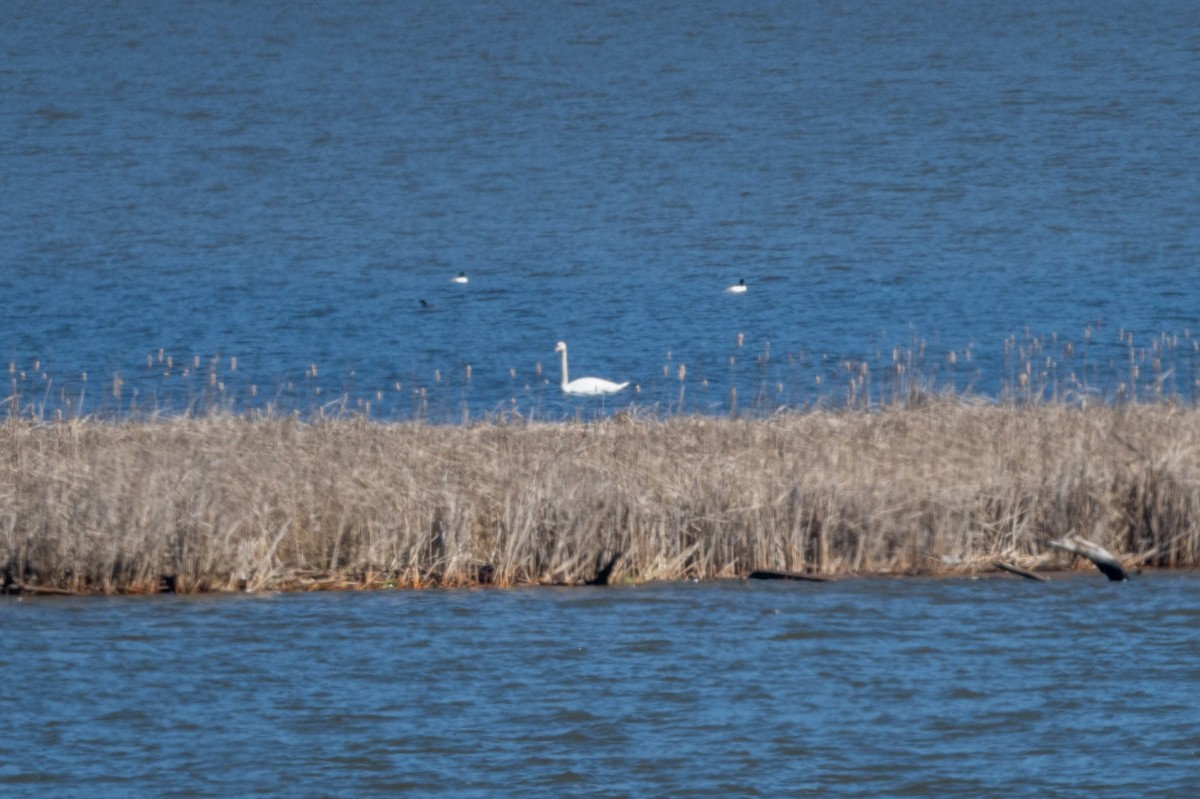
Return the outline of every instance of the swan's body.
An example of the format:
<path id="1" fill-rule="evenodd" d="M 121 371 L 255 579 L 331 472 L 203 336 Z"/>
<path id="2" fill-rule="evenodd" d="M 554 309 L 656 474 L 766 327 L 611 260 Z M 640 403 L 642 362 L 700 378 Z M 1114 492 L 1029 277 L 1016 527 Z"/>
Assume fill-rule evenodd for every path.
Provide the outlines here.
<path id="1" fill-rule="evenodd" d="M 748 290 L 744 279 L 740 279 L 737 284 L 732 285 L 725 289 L 725 293 L 737 294 L 744 293 Z"/>
<path id="2" fill-rule="evenodd" d="M 450 280 L 452 282 L 460 284 L 464 284 L 468 283 L 468 278 L 465 274 L 465 272 L 461 272 Z"/>
<path id="3" fill-rule="evenodd" d="M 622 390 L 628 385 L 628 381 L 619 384 L 596 377 L 585 377 L 570 381 L 568 370 L 567 345 L 561 341 L 556 344 L 555 351 L 561 353 L 561 366 L 562 372 L 561 389 L 565 394 L 580 396 L 595 396 L 615 393 Z"/>

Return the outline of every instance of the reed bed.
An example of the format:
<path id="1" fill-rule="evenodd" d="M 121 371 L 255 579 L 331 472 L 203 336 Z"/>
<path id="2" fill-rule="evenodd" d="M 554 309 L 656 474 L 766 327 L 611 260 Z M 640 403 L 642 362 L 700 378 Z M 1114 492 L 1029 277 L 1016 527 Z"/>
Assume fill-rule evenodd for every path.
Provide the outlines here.
<path id="1" fill-rule="evenodd" d="M 945 398 L 877 410 L 817 410 L 749 420 L 691 416 L 646 419 L 630 413 L 586 423 L 383 424 L 358 417 L 310 422 L 218 414 L 118 422 L 75 419 L 47 422 L 12 417 L 0 424 L 0 566 L 6 586 L 100 593 L 295 589 L 350 586 L 399 587 L 581 583 L 617 557 L 613 581 L 708 579 L 770 569 L 826 575 L 973 571 L 1001 558 L 1033 567 L 1054 561 L 1048 542 L 1069 533 L 1091 539 L 1133 563 L 1159 567 L 1195 567 L 1200 550 L 1200 409 L 1167 403 L 1089 406 L 988 404 Z"/>

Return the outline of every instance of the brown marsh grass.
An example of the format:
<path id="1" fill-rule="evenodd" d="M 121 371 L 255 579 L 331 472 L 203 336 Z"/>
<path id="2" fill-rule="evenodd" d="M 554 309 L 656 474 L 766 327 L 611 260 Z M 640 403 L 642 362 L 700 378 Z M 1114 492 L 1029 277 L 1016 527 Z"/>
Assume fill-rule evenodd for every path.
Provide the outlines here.
<path id="1" fill-rule="evenodd" d="M 1060 559 L 1047 542 L 1069 533 L 1089 538 L 1134 564 L 1195 567 L 1200 556 L 1200 409 L 1164 403 L 1091 406 L 978 404 L 941 399 L 878 411 L 824 410 L 747 420 L 684 416 L 655 420 L 626 415 L 590 423 L 386 424 L 353 418 L 313 422 L 225 415 L 120 422 L 8 420 L 0 424 L 0 571 L 6 584 L 96 592 L 153 592 L 166 580 L 179 591 L 280 589 L 349 586 L 507 585 L 584 582 L 619 553 L 613 580 L 639 581 L 738 576 L 760 568 L 828 575 L 969 571 L 1001 558 L 1034 567 Z"/>

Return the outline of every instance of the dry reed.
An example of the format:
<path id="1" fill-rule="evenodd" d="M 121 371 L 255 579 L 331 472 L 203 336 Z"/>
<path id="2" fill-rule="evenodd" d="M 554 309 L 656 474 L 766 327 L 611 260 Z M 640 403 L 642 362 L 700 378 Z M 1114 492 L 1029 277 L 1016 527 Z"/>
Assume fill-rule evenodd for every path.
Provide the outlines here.
<path id="1" fill-rule="evenodd" d="M 584 582 L 619 553 L 614 579 L 632 581 L 733 576 L 764 568 L 828 575 L 969 570 L 999 558 L 1034 566 L 1051 558 L 1049 540 L 1068 534 L 1082 535 L 1135 562 L 1153 566 L 1196 566 L 1200 549 L 1200 410 L 1165 403 L 1091 406 L 974 404 L 944 399 L 875 411 L 811 411 L 749 421 L 682 416 L 654 420 L 625 415 L 590 423 L 470 425 L 383 424 L 355 418 L 310 422 L 223 415 L 121 422 L 8 420 L 0 424 L 0 571 L 8 588 L 36 586 L 103 593 L 156 591 L 166 579 L 178 591 L 283 589 L 314 587 L 566 583 Z"/>

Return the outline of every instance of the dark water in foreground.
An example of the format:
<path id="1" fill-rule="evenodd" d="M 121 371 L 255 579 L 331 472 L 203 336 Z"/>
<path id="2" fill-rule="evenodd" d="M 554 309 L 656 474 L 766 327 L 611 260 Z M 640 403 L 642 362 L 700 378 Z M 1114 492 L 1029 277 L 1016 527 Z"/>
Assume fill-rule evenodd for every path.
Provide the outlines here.
<path id="1" fill-rule="evenodd" d="M 1044 585 L 1017 580 L 862 580 L 828 584 L 671 584 L 628 588 L 214 597 L 15 600 L 0 601 L 0 617 L 8 654 L 0 696 L 0 785 L 5 795 L 363 797 L 404 795 L 454 797 L 533 796 L 1175 797 L 1193 795 L 1200 766 L 1200 721 L 1193 703 L 1200 690 L 1200 584 L 1192 574 L 1165 574 L 1113 585 L 1094 575 L 1061 578 Z"/>
<path id="2" fill-rule="evenodd" d="M 1200 226 L 1200 6 L 1191 0 L 1015 0 L 1011 2 L 564 1 L 295 3 L 288 0 L 37 3 L 10 0 L 0 30 L 0 369 L 12 364 L 0 397 L 13 396 L 22 413 L 101 413 L 202 408 L 342 409 L 384 418 L 459 419 L 510 410 L 549 419 L 597 408 L 559 396 L 555 341 L 569 342 L 575 371 L 636 384 L 606 405 L 727 412 L 733 387 L 741 410 L 890 397 L 909 379 L 993 396 L 1024 391 L 1061 397 L 1195 396 L 1200 374 Z M 742 277 L 751 289 L 740 297 L 721 291 Z"/>

